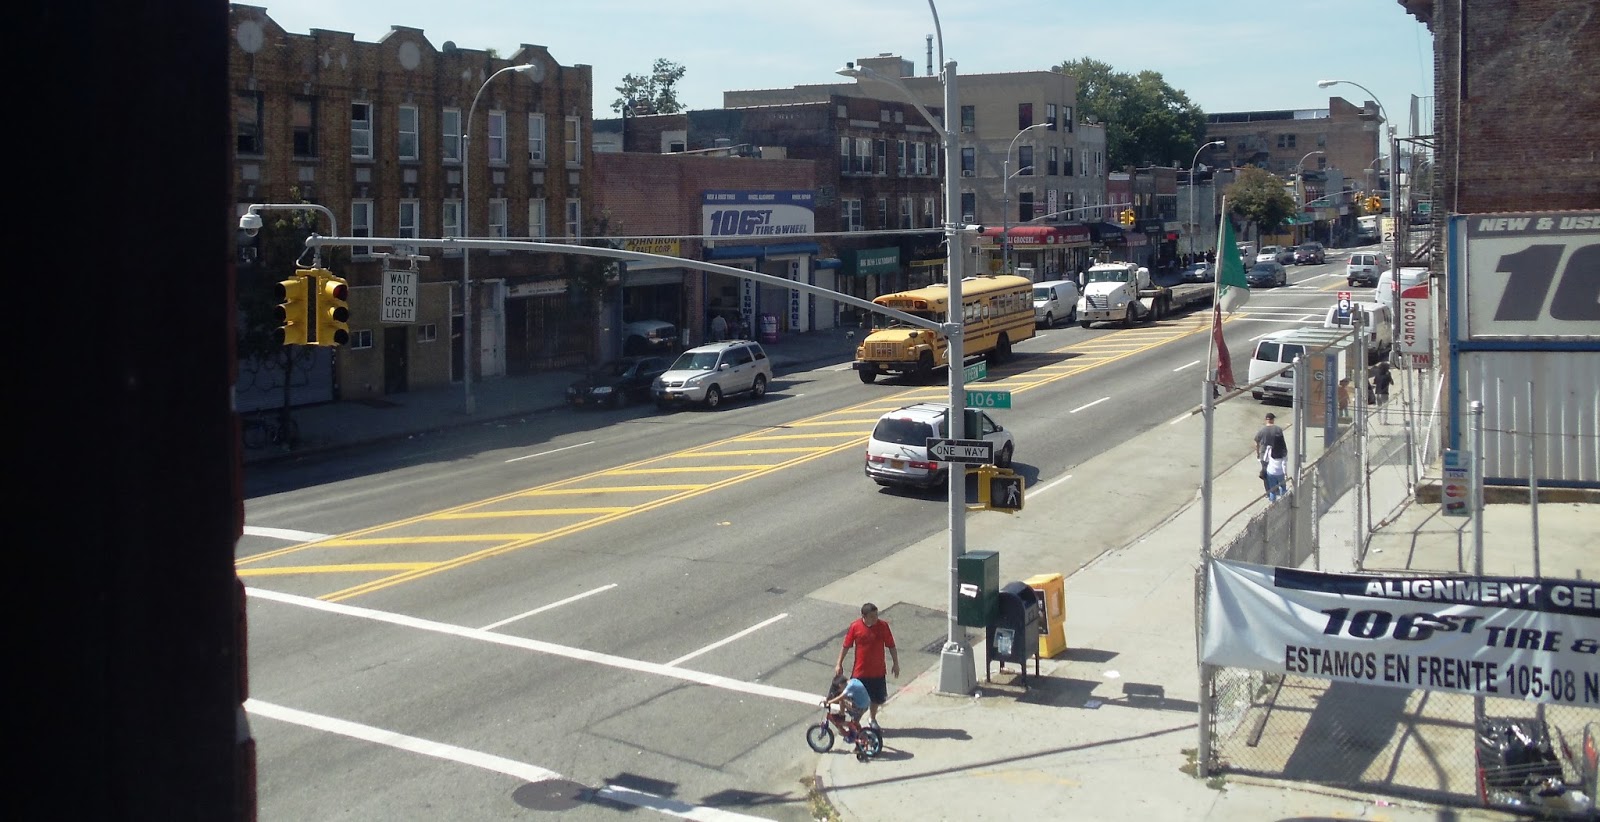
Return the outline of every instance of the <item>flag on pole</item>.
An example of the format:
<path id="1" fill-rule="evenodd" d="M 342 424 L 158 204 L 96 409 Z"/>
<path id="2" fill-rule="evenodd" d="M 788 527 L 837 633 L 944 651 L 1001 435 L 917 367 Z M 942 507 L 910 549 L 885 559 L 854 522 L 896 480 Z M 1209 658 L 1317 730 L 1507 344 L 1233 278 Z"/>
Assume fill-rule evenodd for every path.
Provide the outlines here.
<path id="1" fill-rule="evenodd" d="M 1225 389 L 1232 390 L 1236 385 L 1231 365 L 1231 357 L 1222 335 L 1222 315 L 1220 306 L 1213 306 L 1213 344 L 1217 357 L 1216 383 Z"/>
<path id="2" fill-rule="evenodd" d="M 1243 262 L 1241 258 L 1230 221 L 1225 214 L 1222 219 L 1222 230 L 1216 255 L 1218 262 L 1216 277 L 1218 288 L 1216 304 L 1224 311 L 1230 314 L 1247 303 L 1250 295 Z"/>

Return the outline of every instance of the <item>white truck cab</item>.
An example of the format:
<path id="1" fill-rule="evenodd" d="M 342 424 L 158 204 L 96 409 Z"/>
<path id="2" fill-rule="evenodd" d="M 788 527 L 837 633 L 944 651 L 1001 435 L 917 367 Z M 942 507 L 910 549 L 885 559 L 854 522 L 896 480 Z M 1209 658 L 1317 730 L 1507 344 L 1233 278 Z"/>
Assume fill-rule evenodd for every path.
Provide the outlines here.
<path id="1" fill-rule="evenodd" d="M 1130 262 L 1102 262 L 1091 266 L 1085 273 L 1082 294 L 1078 301 L 1077 318 L 1082 327 L 1089 328 L 1093 322 L 1116 322 L 1129 323 L 1163 315 L 1165 305 L 1158 303 L 1146 304 L 1141 302 L 1141 297 L 1149 296 L 1154 300 L 1159 299 L 1159 293 L 1165 291 L 1154 286 L 1148 269 Z"/>

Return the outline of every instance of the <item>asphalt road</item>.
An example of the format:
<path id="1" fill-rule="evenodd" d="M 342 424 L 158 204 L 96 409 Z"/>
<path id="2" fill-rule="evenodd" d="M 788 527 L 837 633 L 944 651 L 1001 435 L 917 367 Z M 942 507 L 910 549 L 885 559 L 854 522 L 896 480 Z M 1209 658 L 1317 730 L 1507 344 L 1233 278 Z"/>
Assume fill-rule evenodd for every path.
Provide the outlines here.
<path id="1" fill-rule="evenodd" d="M 710 818 L 705 807 L 771 819 L 811 819 L 800 780 L 815 762 L 802 740 L 855 607 L 811 594 L 946 527 L 943 495 L 881 490 L 862 475 L 862 447 L 877 415 L 912 401 L 944 399 L 944 386 L 861 382 L 846 368 L 779 375 L 767 400 L 736 400 L 717 412 L 565 411 L 251 472 L 246 522 L 305 534 L 291 541 L 246 536 L 238 551 L 249 600 L 252 726 L 258 745 L 258 793 L 262 819 L 498 819 L 560 808 L 576 818 L 614 819 L 649 808 Z M 1136 328 L 1047 329 L 990 372 L 986 386 L 1012 390 L 1015 408 L 992 412 L 1017 438 L 1016 468 L 1035 489 L 1063 479 L 1091 456 L 1181 416 L 1199 402 L 1210 315 L 1203 311 Z M 1317 323 L 1343 281 L 1343 254 L 1323 266 L 1291 268 L 1291 288 L 1258 291 L 1225 331 L 1237 368 L 1244 368 L 1253 337 L 1296 324 Z M 882 602 L 901 648 L 902 682 L 935 663 L 947 625 L 943 613 L 914 605 Z M 1061 535 L 1061 568 L 1076 568 L 1109 546 L 1088 535 Z M 1002 515 L 980 514 L 968 518 L 968 533 L 1006 526 Z M 1103 477 L 1084 481 L 1163 482 L 1163 477 Z"/>

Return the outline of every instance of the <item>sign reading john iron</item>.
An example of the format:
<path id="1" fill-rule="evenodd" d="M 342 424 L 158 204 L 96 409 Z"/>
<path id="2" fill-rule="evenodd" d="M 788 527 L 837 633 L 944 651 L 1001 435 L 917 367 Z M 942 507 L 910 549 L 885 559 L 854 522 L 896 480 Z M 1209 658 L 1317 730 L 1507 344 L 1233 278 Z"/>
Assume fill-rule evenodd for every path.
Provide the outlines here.
<path id="1" fill-rule="evenodd" d="M 1219 560 L 1211 562 L 1201 661 L 1209 664 L 1400 688 L 1443 691 L 1600 708 L 1600 587 L 1590 581 L 1543 578 L 1361 575 L 1324 573 Z"/>
<path id="2" fill-rule="evenodd" d="M 702 234 L 718 239 L 765 241 L 788 235 L 807 235 L 815 232 L 814 191 L 739 191 L 713 190 L 704 192 L 702 204 Z"/>

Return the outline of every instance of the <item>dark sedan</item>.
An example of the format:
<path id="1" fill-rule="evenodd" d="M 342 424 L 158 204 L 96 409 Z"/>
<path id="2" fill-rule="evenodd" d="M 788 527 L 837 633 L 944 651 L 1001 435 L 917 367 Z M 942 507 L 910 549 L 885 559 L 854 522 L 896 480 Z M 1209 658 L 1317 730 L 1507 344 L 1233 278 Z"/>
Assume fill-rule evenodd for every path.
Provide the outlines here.
<path id="1" fill-rule="evenodd" d="M 1257 262 L 1246 274 L 1247 285 L 1251 287 L 1274 287 L 1287 285 L 1287 271 L 1282 264 L 1275 262 Z"/>
<path id="2" fill-rule="evenodd" d="M 1325 248 L 1321 243 L 1309 242 L 1296 247 L 1294 254 L 1294 264 L 1325 264 Z"/>
<path id="3" fill-rule="evenodd" d="M 625 358 L 607 363 L 591 371 L 589 375 L 571 384 L 567 390 L 567 402 L 576 407 L 625 407 L 629 402 L 648 400 L 653 380 L 669 369 L 670 361 L 663 357 L 645 356 Z"/>

